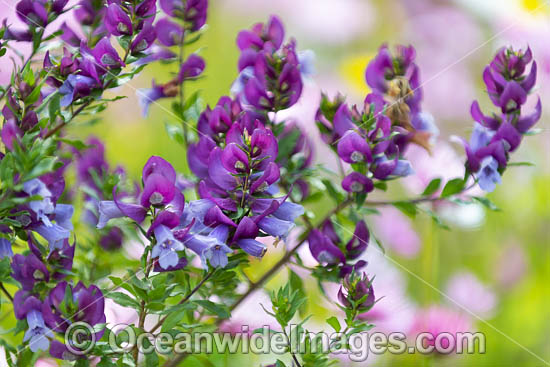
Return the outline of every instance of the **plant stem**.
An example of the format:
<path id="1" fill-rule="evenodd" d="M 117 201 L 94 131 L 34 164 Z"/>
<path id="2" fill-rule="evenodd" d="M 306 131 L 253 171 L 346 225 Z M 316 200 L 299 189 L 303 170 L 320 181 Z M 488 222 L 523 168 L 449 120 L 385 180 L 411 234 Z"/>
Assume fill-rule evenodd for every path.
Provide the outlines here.
<path id="1" fill-rule="evenodd" d="M 184 100 L 184 82 L 183 80 L 179 88 L 179 101 L 181 109 L 182 116 L 181 117 L 181 121 L 183 128 L 183 134 L 185 146 L 187 149 L 188 145 L 188 127 L 184 120 L 183 112 Z M 185 31 L 184 29 L 182 36 L 181 42 L 179 46 L 179 55 L 178 59 L 180 68 L 184 61 L 185 54 L 184 50 L 185 40 Z"/>
<path id="2" fill-rule="evenodd" d="M 2 291 L 11 302 L 13 303 L 13 298 L 9 292 L 8 292 L 3 283 L 0 283 L 0 290 L 2 290 Z"/>
<path id="3" fill-rule="evenodd" d="M 189 300 L 204 284 L 210 277 L 214 274 L 215 270 L 211 270 L 195 287 L 192 291 L 176 304 L 179 305 L 183 304 Z M 157 323 L 149 332 L 152 333 L 162 326 L 163 322 L 164 323 L 168 316 L 163 316 Z"/>

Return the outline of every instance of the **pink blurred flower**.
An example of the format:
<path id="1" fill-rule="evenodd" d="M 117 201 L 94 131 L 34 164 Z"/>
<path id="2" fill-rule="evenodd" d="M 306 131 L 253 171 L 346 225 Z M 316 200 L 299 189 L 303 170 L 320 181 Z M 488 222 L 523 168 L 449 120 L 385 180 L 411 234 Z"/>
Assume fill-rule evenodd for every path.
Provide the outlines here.
<path id="1" fill-rule="evenodd" d="M 482 41 L 482 35 L 480 27 L 470 15 L 452 6 L 434 6 L 433 1 L 420 1 L 408 2 L 409 14 L 404 33 L 408 41 L 417 48 L 418 63 L 422 72 L 422 78 L 424 82 L 424 107 L 440 119 L 447 120 L 459 118 L 464 119 L 469 117 L 469 110 L 472 98 L 475 94 L 475 83 L 470 66 L 474 57 L 462 60 L 458 64 L 457 61 L 475 49 Z"/>
<path id="2" fill-rule="evenodd" d="M 413 339 L 421 333 L 430 333 L 434 338 L 424 338 L 425 346 L 433 346 L 437 336 L 443 333 L 448 333 L 456 337 L 458 333 L 473 332 L 473 326 L 471 320 L 468 316 L 453 309 L 447 308 L 443 306 L 433 305 L 427 308 L 418 310 L 415 316 L 415 320 L 411 329 L 409 335 Z M 447 338 L 442 337 L 441 342 L 441 347 L 446 348 L 450 345 Z"/>
<path id="3" fill-rule="evenodd" d="M 57 367 L 58 365 L 58 364 L 54 359 L 48 358 L 42 358 L 38 360 L 37 360 L 34 366 L 37 367 Z"/>
<path id="4" fill-rule="evenodd" d="M 489 317 L 493 315 L 497 302 L 497 298 L 494 292 L 488 287 L 480 282 L 480 280 L 473 274 L 469 272 L 460 272 L 452 276 L 447 285 L 446 290 L 447 295 L 451 298 L 452 302 L 455 302 L 481 317 Z"/>
<path id="5" fill-rule="evenodd" d="M 519 245 L 508 245 L 501 253 L 498 258 L 495 269 L 495 277 L 498 284 L 505 289 L 510 289 L 519 283 L 525 276 L 528 263 L 527 262 L 527 258 L 524 249 Z"/>
<path id="6" fill-rule="evenodd" d="M 420 238 L 413 228 L 410 220 L 403 215 L 400 211 L 392 207 L 388 207 L 380 210 L 381 214 L 373 217 L 374 226 L 374 233 L 381 239 L 382 245 L 387 246 L 400 255 L 407 258 L 412 258 L 416 256 L 420 250 L 421 242 Z"/>
<path id="7" fill-rule="evenodd" d="M 336 3 L 332 0 L 280 0 L 276 1 L 268 0 L 225 0 L 223 12 L 235 13 L 236 8 L 240 16 L 244 12 L 252 15 L 256 18 L 264 16 L 266 19 L 269 14 L 276 14 L 284 18 L 288 28 L 293 30 L 292 34 L 301 39 L 308 38 L 316 42 L 339 44 L 350 40 L 371 30 L 375 22 L 374 11 L 369 1 L 363 0 L 340 0 Z"/>

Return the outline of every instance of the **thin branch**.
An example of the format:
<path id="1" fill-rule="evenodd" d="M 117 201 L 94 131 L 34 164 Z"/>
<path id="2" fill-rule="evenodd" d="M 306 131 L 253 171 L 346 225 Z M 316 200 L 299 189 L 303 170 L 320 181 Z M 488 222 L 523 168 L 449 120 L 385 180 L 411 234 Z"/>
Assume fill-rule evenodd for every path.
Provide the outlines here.
<path id="1" fill-rule="evenodd" d="M 193 290 L 181 300 L 179 301 L 177 305 L 179 305 L 183 304 L 189 300 L 204 284 L 210 277 L 214 274 L 215 270 L 211 270 L 197 285 Z M 157 322 L 157 324 L 148 332 L 152 333 L 154 332 L 159 328 L 160 328 L 167 318 L 169 316 L 167 315 L 163 317 Z"/>
<path id="2" fill-rule="evenodd" d="M 13 304 L 13 298 L 9 292 L 8 292 L 3 283 L 0 283 L 0 289 Z"/>

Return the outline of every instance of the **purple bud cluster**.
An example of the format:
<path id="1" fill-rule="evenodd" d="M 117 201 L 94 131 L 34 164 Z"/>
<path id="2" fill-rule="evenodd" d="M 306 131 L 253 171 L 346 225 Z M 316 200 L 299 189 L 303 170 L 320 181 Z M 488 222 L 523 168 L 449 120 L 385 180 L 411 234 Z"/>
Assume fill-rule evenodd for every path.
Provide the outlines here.
<path id="1" fill-rule="evenodd" d="M 533 58 L 530 48 L 525 51 L 516 51 L 511 48 L 501 48 L 493 60 L 484 70 L 483 78 L 492 103 L 499 109 L 499 113 L 494 113 L 490 116 L 483 114 L 478 102 L 474 101 L 471 107 L 471 115 L 476 122 L 469 142 L 463 141 L 467 156 L 466 168 L 474 175 L 480 187 L 486 191 L 494 191 L 496 184 L 501 183 L 501 176 L 507 166 L 511 153 L 518 148 L 524 135 L 538 122 L 541 117 L 542 109 L 540 97 L 533 112 L 526 114 L 521 109 L 535 86 L 537 74 L 537 65 Z"/>
<path id="2" fill-rule="evenodd" d="M 232 87 L 232 94 L 239 98 L 243 105 L 249 105 L 261 112 L 278 111 L 288 108 L 295 104 L 301 96 L 303 85 L 301 71 L 302 67 L 296 49 L 296 43 L 293 39 L 283 46 L 284 36 L 285 35 L 283 25 L 277 16 L 271 16 L 267 24 L 257 23 L 249 30 L 241 31 L 237 38 L 237 44 L 241 52 L 238 64 L 239 76 Z"/>
<path id="3" fill-rule="evenodd" d="M 353 235 L 346 244 L 336 232 L 331 221 L 327 220 L 322 224 L 321 229 L 313 229 L 309 235 L 308 240 L 310 250 L 313 257 L 330 272 L 334 274 L 338 278 L 343 278 L 354 272 L 363 268 L 368 264 L 363 260 L 356 261 L 367 249 L 370 236 L 369 231 L 364 221 L 359 221 L 356 225 Z"/>

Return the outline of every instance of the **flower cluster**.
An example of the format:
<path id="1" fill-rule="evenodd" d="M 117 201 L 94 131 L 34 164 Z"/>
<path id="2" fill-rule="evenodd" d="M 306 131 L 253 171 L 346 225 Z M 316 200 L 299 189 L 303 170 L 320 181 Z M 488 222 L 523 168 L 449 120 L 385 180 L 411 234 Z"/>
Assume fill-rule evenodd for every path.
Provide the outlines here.
<path id="1" fill-rule="evenodd" d="M 181 49 L 186 42 L 191 39 L 197 40 L 200 36 L 199 32 L 206 22 L 208 4 L 208 0 L 162 0 L 159 5 L 167 17 L 158 20 L 148 34 L 156 34 L 157 44 L 147 51 L 147 56 L 139 62 L 142 63 L 159 60 L 173 60 L 177 59 L 177 53 L 172 51 L 173 46 Z M 186 81 L 195 79 L 201 75 L 205 67 L 205 61 L 199 56 L 193 53 L 184 61 L 179 51 L 179 72 L 175 78 L 163 84 L 156 84 L 153 79 L 152 88 L 140 90 L 138 94 L 144 115 L 148 114 L 150 104 L 160 99 L 174 97 L 181 93 L 182 84 Z M 156 39 L 153 35 L 147 40 L 149 45 Z"/>
<path id="2" fill-rule="evenodd" d="M 423 93 L 421 85 L 419 66 L 415 64 L 416 52 L 413 46 L 397 45 L 393 55 L 387 45 L 383 45 L 376 56 L 368 65 L 365 74 L 365 78 L 368 85 L 372 90 L 374 94 L 383 97 L 386 101 L 390 102 L 387 106 L 386 114 L 391 120 L 393 125 L 401 126 L 400 134 L 395 137 L 396 142 L 401 152 L 404 152 L 407 143 L 412 142 L 429 149 L 430 145 L 430 138 L 438 134 L 438 130 L 434 123 L 433 118 L 430 114 L 422 111 L 421 104 Z"/>
<path id="3" fill-rule="evenodd" d="M 185 258 L 181 259 L 176 252 L 184 249 L 182 244 L 174 237 L 172 230 L 179 225 L 185 204 L 184 197 L 176 183 L 176 173 L 171 164 L 159 157 L 153 156 L 148 160 L 143 169 L 142 174 L 143 189 L 139 195 L 138 202 L 125 202 L 114 186 L 113 191 L 113 200 L 103 200 L 99 202 L 99 220 L 96 227 L 103 228 L 112 219 L 125 217 L 130 218 L 139 224 L 143 222 L 149 214 L 152 219 L 151 225 L 147 232 L 147 236 L 155 239 L 155 244 L 152 248 L 152 255 L 164 270 L 173 268 L 186 262 Z"/>
<path id="4" fill-rule="evenodd" d="M 70 353 L 66 346 L 55 339 L 54 333 L 63 333 L 72 322 L 85 321 L 93 325 L 105 322 L 103 298 L 102 292 L 95 286 L 85 287 L 81 282 L 74 288 L 65 279 L 72 271 L 76 245 L 70 245 L 68 238 L 72 227 L 71 220 L 73 209 L 71 205 L 56 203 L 64 188 L 63 178 L 53 181 L 48 181 L 48 176 L 24 182 L 22 196 L 27 195 L 33 199 L 19 208 L 18 213 L 29 213 L 15 217 L 27 231 L 29 251 L 25 254 L 14 254 L 11 262 L 12 278 L 21 285 L 21 289 L 15 295 L 13 301 L 15 317 L 19 320 L 25 320 L 27 329 L 23 341 L 27 342 L 31 351 L 48 350 L 56 358 L 73 360 L 79 357 Z M 50 248 L 44 248 L 40 242 L 34 237 L 33 232 L 38 233 L 48 241 Z M 10 247 L 8 255 L 11 256 L 12 252 Z M 102 332 L 98 332 L 97 337 L 101 336 Z"/>
<path id="5" fill-rule="evenodd" d="M 279 166 L 275 163 L 278 153 L 278 143 L 272 131 L 264 126 L 261 121 L 255 118 L 255 114 L 247 111 L 237 114 L 236 121 L 232 122 L 231 115 L 239 111 L 238 102 L 233 102 L 225 97 L 214 109 L 205 111 L 199 120 L 199 129 L 211 133 L 201 137 L 198 143 L 191 145 L 188 151 L 188 160 L 193 173 L 201 180 L 198 187 L 201 198 L 200 212 L 194 212 L 197 223 L 214 229 L 221 225 L 230 228 L 228 244 L 237 246 L 253 256 L 262 257 L 266 250 L 265 245 L 255 239 L 259 236 L 268 235 L 284 239 L 294 224 L 294 220 L 303 213 L 302 207 L 286 200 L 287 196 L 275 197 L 280 176 Z M 225 107 L 236 107 L 229 111 Z"/>
<path id="6" fill-rule="evenodd" d="M 486 191 L 493 191 L 497 183 L 501 183 L 501 175 L 507 166 L 511 152 L 515 151 L 521 143 L 522 138 L 537 122 L 541 116 L 542 110 L 540 97 L 534 111 L 529 114 L 524 114 L 522 108 L 535 85 L 537 74 L 537 65 L 529 48 L 525 51 L 516 51 L 511 48 L 502 48 L 484 71 L 483 78 L 492 103 L 499 108 L 499 113 L 495 113 L 490 116 L 484 115 L 477 101 L 472 102 L 471 115 L 476 122 L 469 143 L 464 142 L 467 158 L 466 166 L 470 173 L 474 174 L 480 187 Z M 526 69 L 531 64 L 529 73 Z"/>
<path id="7" fill-rule="evenodd" d="M 55 339 L 55 333 L 62 335 L 73 322 L 85 322 L 91 326 L 94 326 L 105 323 L 104 304 L 103 294 L 99 288 L 93 285 L 87 287 L 81 282 L 74 286 L 65 281 L 58 283 L 41 299 L 39 294 L 29 290 L 21 290 L 15 294 L 13 303 L 15 316 L 19 320 L 26 320 L 27 326 L 23 341 L 28 343 L 29 348 L 33 353 L 40 350 L 49 351 L 50 355 L 58 359 L 75 360 L 83 357 L 70 352 L 78 349 L 78 345 L 71 345 L 70 349 L 63 343 Z M 98 331 L 93 335 L 86 335 L 84 338 L 99 340 L 105 331 Z M 41 269 L 34 269 L 35 272 L 41 272 Z M 85 341 L 81 336 L 79 342 Z"/>
<path id="8" fill-rule="evenodd" d="M 276 16 L 271 16 L 267 24 L 257 23 L 249 30 L 241 31 L 237 38 L 237 44 L 241 52 L 238 64 L 239 76 L 232 87 L 232 93 L 239 98 L 244 105 L 249 105 L 258 110 L 265 112 L 282 110 L 290 107 L 296 103 L 301 96 L 303 85 L 301 73 L 303 69 L 309 69 L 306 65 L 302 65 L 296 52 L 296 42 L 292 40 L 283 46 L 284 30 L 282 23 Z"/>

